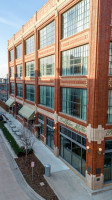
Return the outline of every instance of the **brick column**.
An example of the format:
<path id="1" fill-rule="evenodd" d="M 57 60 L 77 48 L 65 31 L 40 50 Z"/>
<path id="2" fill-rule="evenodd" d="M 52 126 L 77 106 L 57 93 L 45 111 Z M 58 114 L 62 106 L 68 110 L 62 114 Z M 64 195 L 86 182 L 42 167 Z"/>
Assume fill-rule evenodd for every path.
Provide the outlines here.
<path id="1" fill-rule="evenodd" d="M 54 116 L 55 116 L 54 125 L 54 129 L 55 127 L 54 132 L 54 153 L 57 157 L 59 154 L 59 140 L 58 125 L 58 119 L 57 121 L 58 115 L 58 105 L 59 97 L 58 99 L 59 87 L 59 21 L 58 12 L 56 9 L 55 14 L 55 82 L 54 97 L 54 113 L 55 111 Z"/>
<path id="2" fill-rule="evenodd" d="M 23 75 L 22 73 L 23 79 L 23 101 L 25 101 L 26 96 L 25 95 L 26 91 L 25 84 L 25 63 L 24 59 L 25 53 L 25 42 L 23 38 L 22 40 L 22 69 Z"/>
<path id="3" fill-rule="evenodd" d="M 16 110 L 17 112 L 16 105 L 16 97 L 17 93 L 16 82 L 16 49 L 15 44 L 13 48 L 14 56 L 14 96 L 15 100 L 14 111 L 14 115 L 15 117 L 17 113 Z"/>
<path id="4" fill-rule="evenodd" d="M 107 118 L 107 110 L 108 88 L 108 78 L 109 54 L 110 32 L 111 6 L 110 1 L 92 0 L 90 2 L 90 32 L 89 51 L 89 55 L 88 78 L 88 82 L 87 93 L 88 91 L 87 102 L 87 143 L 86 145 L 88 149 L 86 155 L 86 178 L 87 184 L 90 188 L 94 190 L 102 188 L 104 183 L 104 148 L 105 144 L 104 140 L 105 134 L 105 130 L 104 130 Z M 107 12 L 110 13 L 108 16 Z"/>
<path id="5" fill-rule="evenodd" d="M 10 91 L 11 93 L 10 88 L 10 51 L 8 49 L 8 71 L 9 83 L 9 94 L 10 96 Z"/>

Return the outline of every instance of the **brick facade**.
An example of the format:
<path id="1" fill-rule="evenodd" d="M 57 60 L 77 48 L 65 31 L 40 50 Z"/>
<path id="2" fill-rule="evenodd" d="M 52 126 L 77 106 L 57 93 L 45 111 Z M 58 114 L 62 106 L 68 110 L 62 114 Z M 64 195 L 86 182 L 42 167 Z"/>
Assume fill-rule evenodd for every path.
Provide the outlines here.
<path id="1" fill-rule="evenodd" d="M 27 105 L 35 109 L 35 124 L 38 124 L 38 114 L 42 114 L 44 117 L 44 134 L 39 137 L 46 145 L 46 118 L 52 119 L 54 122 L 54 152 L 57 157 L 59 153 L 59 123 L 70 129 L 86 137 L 86 146 L 89 146 L 90 151 L 86 153 L 86 184 L 92 189 L 98 189 L 103 187 L 104 183 L 104 162 L 105 140 L 112 140 L 112 124 L 107 124 L 108 91 L 110 89 L 112 89 L 112 80 L 111 76 L 108 76 L 109 60 L 109 49 L 110 41 L 112 41 L 111 14 L 111 10 L 112 0 L 105 1 L 103 0 L 90 0 L 90 19 L 89 28 L 64 39 L 61 38 L 62 32 L 62 14 L 81 0 L 49 0 L 42 8 L 40 11 L 36 12 L 34 16 L 8 41 L 8 61 L 9 73 L 11 66 L 14 66 L 14 78 L 10 78 L 10 72 L 9 75 L 9 83 L 14 82 L 15 86 L 15 95 L 10 95 L 12 98 L 15 98 L 16 102 L 21 102 L 22 105 Z M 66 50 L 80 46 L 85 44 L 89 44 L 88 75 L 84 76 L 61 76 L 61 53 Z M 87 88 L 87 121 L 80 120 L 77 118 L 61 113 L 61 87 L 80 88 Z M 39 31 L 55 19 L 55 43 L 45 48 L 39 49 Z M 39 58 L 45 57 L 54 54 L 55 54 L 55 77 L 39 77 Z M 39 85 L 54 86 L 54 111 L 39 104 Z M 35 103 L 26 100 L 25 93 L 25 83 L 30 84 L 35 84 Z M 33 35 L 35 38 L 35 52 L 27 55 L 25 55 L 25 40 Z M 31 61 L 35 60 L 35 78 L 25 77 L 25 62 Z M 23 99 L 16 97 L 16 83 L 23 83 Z M 21 64 L 23 65 L 23 76 L 20 78 L 16 78 L 16 65 Z M 16 59 L 15 47 L 21 43 L 22 45 L 22 58 Z M 9 61 L 9 52 L 13 49 L 14 51 L 14 61 Z M 16 115 L 16 108 L 15 111 L 15 117 L 20 121 L 22 120 Z M 101 154 L 98 154 L 98 149 L 102 148 Z M 97 169 L 100 169 L 98 174 L 96 174 Z M 10 94 L 10 83 L 9 85 L 9 94 Z M 38 132 L 37 127 L 34 131 Z M 110 134 L 106 133 L 110 130 Z"/>

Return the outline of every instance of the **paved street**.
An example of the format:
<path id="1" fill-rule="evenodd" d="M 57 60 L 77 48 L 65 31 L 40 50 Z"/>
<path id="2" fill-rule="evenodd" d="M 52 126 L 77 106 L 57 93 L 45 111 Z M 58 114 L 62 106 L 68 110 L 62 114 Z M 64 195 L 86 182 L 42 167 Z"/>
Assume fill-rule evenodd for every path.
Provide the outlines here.
<path id="1" fill-rule="evenodd" d="M 0 136 L 0 200 L 8 200 L 6 199 L 11 200 L 30 200 L 30 199 L 21 188 L 17 182 L 15 177 L 14 174 L 13 174 L 8 161 L 5 155 L 5 153 L 2 147 L 4 146 L 5 149 L 5 147 L 1 138 Z"/>

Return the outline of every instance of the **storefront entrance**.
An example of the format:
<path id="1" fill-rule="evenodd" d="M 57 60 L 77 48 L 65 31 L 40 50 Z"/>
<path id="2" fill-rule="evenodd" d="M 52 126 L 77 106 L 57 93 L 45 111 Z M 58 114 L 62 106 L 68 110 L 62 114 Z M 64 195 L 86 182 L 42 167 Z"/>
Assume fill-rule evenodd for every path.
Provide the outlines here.
<path id="1" fill-rule="evenodd" d="M 105 150 L 104 165 L 104 181 L 107 182 L 111 182 L 112 180 L 112 141 L 106 141 L 105 144 Z"/>
<path id="2" fill-rule="evenodd" d="M 80 173 L 84 176 L 85 176 L 86 164 L 86 138 L 82 136 L 77 133 L 70 130 L 63 126 L 60 126 L 60 151 L 59 153 L 62 158 L 66 161 L 74 168 Z"/>
<path id="3" fill-rule="evenodd" d="M 54 149 L 54 122 L 52 120 L 48 119 L 47 120 L 47 131 L 46 138 L 47 136 L 46 140 L 47 138 L 46 142 L 48 146 L 52 149 Z"/>

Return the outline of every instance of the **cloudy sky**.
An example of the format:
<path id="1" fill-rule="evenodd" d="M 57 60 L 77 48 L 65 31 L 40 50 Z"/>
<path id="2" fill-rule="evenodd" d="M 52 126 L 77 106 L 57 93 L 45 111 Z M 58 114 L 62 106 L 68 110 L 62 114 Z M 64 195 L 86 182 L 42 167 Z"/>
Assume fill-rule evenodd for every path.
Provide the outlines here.
<path id="1" fill-rule="evenodd" d="M 35 12 L 39 10 L 48 0 L 18 0 L 20 1 L 14 0 L 0 0 L 0 78 L 2 77 L 6 77 L 6 75 L 8 72 L 8 66 L 7 47 L 7 40 L 9 40 L 21 27 L 23 25 L 33 16 Z"/>

